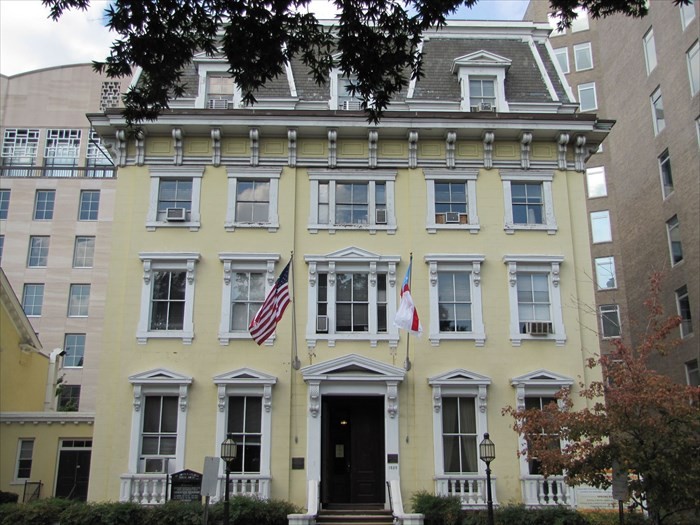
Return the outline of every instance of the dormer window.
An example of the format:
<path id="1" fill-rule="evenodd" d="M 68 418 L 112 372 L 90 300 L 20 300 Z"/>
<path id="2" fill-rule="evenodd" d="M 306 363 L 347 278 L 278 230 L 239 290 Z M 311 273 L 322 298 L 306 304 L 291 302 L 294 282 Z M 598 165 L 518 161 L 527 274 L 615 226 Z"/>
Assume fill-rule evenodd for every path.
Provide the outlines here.
<path id="1" fill-rule="evenodd" d="M 357 111 L 361 109 L 361 99 L 357 94 L 351 95 L 348 89 L 350 85 L 358 81 L 354 75 L 349 76 L 344 74 L 338 69 L 332 69 L 330 76 L 330 95 L 329 108 L 332 110 L 344 110 Z M 334 58 L 338 59 L 339 55 Z"/>
<path id="2" fill-rule="evenodd" d="M 233 80 L 230 76 L 218 74 L 210 74 L 206 77 L 207 83 L 207 108 L 212 109 L 232 109 L 234 106 L 235 85 Z"/>
<path id="3" fill-rule="evenodd" d="M 194 57 L 194 60 L 199 78 L 198 91 L 194 107 L 219 110 L 224 109 L 233 109 L 241 107 L 242 94 L 240 88 L 236 85 L 228 70 L 229 66 L 227 61 L 223 58 L 213 58 L 202 54 Z"/>
<path id="4" fill-rule="evenodd" d="M 482 50 L 455 59 L 452 68 L 452 72 L 458 75 L 461 91 L 461 110 L 472 112 L 505 112 L 509 111 L 505 95 L 505 79 L 506 71 L 510 66 L 511 60 L 486 51 Z"/>

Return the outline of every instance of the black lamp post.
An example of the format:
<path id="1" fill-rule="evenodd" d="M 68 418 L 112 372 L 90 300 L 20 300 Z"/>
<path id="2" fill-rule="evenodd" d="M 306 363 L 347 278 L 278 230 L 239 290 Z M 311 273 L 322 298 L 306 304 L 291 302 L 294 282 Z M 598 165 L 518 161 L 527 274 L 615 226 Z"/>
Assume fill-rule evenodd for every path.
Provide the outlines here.
<path id="1" fill-rule="evenodd" d="M 220 458 L 225 462 L 226 468 L 225 493 L 224 504 L 224 525 L 229 525 L 229 504 L 230 482 L 230 474 L 233 462 L 237 456 L 237 445 L 233 438 L 233 434 L 228 433 L 227 437 L 221 444 Z"/>
<path id="2" fill-rule="evenodd" d="M 491 473 L 490 464 L 495 458 L 495 445 L 489 438 L 489 434 L 485 432 L 483 441 L 479 444 L 479 453 L 480 459 L 486 463 L 487 502 L 488 510 L 488 525 L 494 525 L 493 505 L 491 483 Z"/>

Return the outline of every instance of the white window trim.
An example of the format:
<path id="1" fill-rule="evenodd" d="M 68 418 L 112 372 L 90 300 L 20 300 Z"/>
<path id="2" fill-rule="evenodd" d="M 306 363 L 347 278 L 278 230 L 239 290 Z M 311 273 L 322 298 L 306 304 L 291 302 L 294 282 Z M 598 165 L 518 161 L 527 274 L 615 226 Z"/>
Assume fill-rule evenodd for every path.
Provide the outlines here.
<path id="1" fill-rule="evenodd" d="M 275 284 L 275 266 L 280 258 L 280 254 L 264 253 L 239 253 L 225 252 L 219 254 L 219 258 L 223 263 L 223 281 L 221 311 L 221 315 L 218 338 L 221 345 L 228 345 L 231 339 L 252 340 L 249 331 L 230 331 L 231 301 L 231 280 L 233 274 L 237 272 L 261 272 L 265 274 L 265 297 Z M 274 333 L 264 344 L 268 346 L 272 345 L 275 337 Z"/>
<path id="2" fill-rule="evenodd" d="M 603 243 L 612 242 L 612 227 L 610 218 L 610 214 L 609 210 L 599 210 L 599 211 L 590 212 L 589 216 L 591 232 L 591 240 L 592 244 L 599 244 Z M 600 239 L 595 240 L 594 236 L 594 232 L 595 228 L 593 227 L 594 216 L 601 217 L 607 216 L 607 237 Z"/>
<path id="3" fill-rule="evenodd" d="M 189 404 L 188 400 L 189 388 L 193 381 L 192 377 L 179 374 L 163 368 L 159 368 L 130 376 L 129 381 L 133 386 L 132 416 L 128 470 L 129 474 L 139 473 L 139 458 L 141 447 L 141 443 L 145 397 L 150 396 L 178 396 L 178 413 L 175 462 L 173 473 L 184 469 L 185 461 L 187 418 Z M 122 494 L 119 501 L 128 501 L 128 494 Z"/>
<path id="4" fill-rule="evenodd" d="M 655 46 L 655 40 L 653 30 L 651 27 L 643 37 L 643 48 L 645 60 L 646 71 L 648 75 L 655 69 L 658 63 Z M 653 66 L 649 59 L 653 58 Z M 653 50 L 653 57 L 650 52 Z"/>
<path id="5" fill-rule="evenodd" d="M 509 112 L 509 107 L 505 95 L 505 74 L 511 64 L 511 60 L 481 49 L 476 52 L 456 58 L 452 66 L 452 73 L 457 73 L 459 83 L 462 96 L 460 106 L 461 111 L 470 112 L 470 100 L 469 77 L 493 78 L 496 102 L 496 111 L 501 112 Z"/>
<path id="6" fill-rule="evenodd" d="M 567 339 L 563 320 L 560 278 L 560 269 L 564 256 L 544 255 L 504 255 L 503 260 L 508 266 L 510 325 L 510 338 L 513 347 L 521 346 L 522 341 L 554 341 L 557 346 L 563 346 Z M 545 336 L 535 336 L 520 333 L 517 290 L 517 276 L 519 272 L 547 273 L 548 277 L 550 304 L 553 333 Z"/>
<path id="7" fill-rule="evenodd" d="M 194 334 L 193 320 L 196 264 L 200 257 L 200 253 L 188 252 L 171 252 L 161 253 L 143 252 L 138 255 L 143 263 L 143 277 L 140 314 L 136 337 L 139 344 L 144 344 L 151 338 L 160 338 L 181 339 L 184 344 L 191 344 Z M 186 279 L 185 306 L 183 325 L 183 329 L 176 331 L 150 331 L 151 304 L 153 280 L 152 275 L 155 270 L 175 271 L 180 270 L 186 270 L 187 274 Z"/>
<path id="8" fill-rule="evenodd" d="M 686 53 L 686 58 L 688 71 L 691 96 L 695 96 L 700 90 L 700 78 L 696 84 L 694 81 L 692 66 L 693 62 L 693 56 L 690 55 L 694 52 L 694 62 L 697 68 L 700 70 L 700 40 L 696 40 Z"/>
<path id="9" fill-rule="evenodd" d="M 607 181 L 606 174 L 604 166 L 597 166 L 597 167 L 586 168 L 586 174 L 587 198 L 590 199 L 605 197 L 608 195 L 607 188 Z M 600 174 L 602 174 L 603 188 L 603 193 L 596 195 L 591 195 L 591 179 Z"/>
<path id="10" fill-rule="evenodd" d="M 259 475 L 262 479 L 271 477 L 272 423 L 272 390 L 277 381 L 276 377 L 251 368 L 241 368 L 214 377 L 213 381 L 217 388 L 217 407 L 215 440 L 212 444 L 215 450 L 219 449 L 221 443 L 226 437 L 228 407 L 229 397 L 234 396 L 255 396 L 262 397 L 260 469 Z M 223 462 L 221 462 L 220 475 L 224 475 Z"/>
<path id="11" fill-rule="evenodd" d="M 269 232 L 276 232 L 279 228 L 278 204 L 279 196 L 279 182 L 281 175 L 281 169 L 277 168 L 251 168 L 227 167 L 228 183 L 228 194 L 225 227 L 225 231 L 233 231 L 237 228 L 267 228 Z M 239 180 L 264 180 L 269 179 L 269 193 L 268 216 L 267 221 L 258 223 L 240 222 L 236 220 L 237 186 Z"/>
<path id="12" fill-rule="evenodd" d="M 663 98 L 660 86 L 653 91 L 650 97 L 651 110 L 654 133 L 655 137 L 665 129 L 665 114 L 663 119 L 659 119 L 656 113 L 655 100 L 660 99 L 663 107 Z M 663 122 L 663 126 L 659 126 L 659 121 Z"/>
<path id="13" fill-rule="evenodd" d="M 430 324 L 429 340 L 433 346 L 439 346 L 441 341 L 456 340 L 475 340 L 475 346 L 480 347 L 484 345 L 486 337 L 483 320 L 481 282 L 481 265 L 486 258 L 481 255 L 457 254 L 427 254 L 424 259 L 429 266 L 429 276 Z M 472 332 L 440 332 L 439 319 L 438 274 L 441 271 L 449 271 L 468 272 L 470 276 L 470 291 L 472 311 Z"/>
<path id="14" fill-rule="evenodd" d="M 34 456 L 34 450 L 36 442 L 35 438 L 20 438 L 17 443 L 15 465 L 14 464 L 13 480 L 10 484 L 23 484 L 25 481 L 29 481 L 31 478 L 31 471 L 29 478 L 21 478 L 17 477 L 19 466 L 20 457 L 22 444 L 24 442 L 32 442 L 32 456 L 31 460 L 32 462 L 31 469 L 34 470 L 35 457 Z"/>
<path id="15" fill-rule="evenodd" d="M 592 51 L 592 47 L 590 42 L 587 42 L 579 44 L 573 46 L 574 59 L 576 71 L 583 71 L 590 70 L 594 68 L 594 64 Z M 578 61 L 577 50 L 586 49 L 587 47 L 590 58 L 590 63 L 592 64 L 588 67 L 579 67 Z"/>
<path id="16" fill-rule="evenodd" d="M 433 432 L 435 476 L 445 476 L 442 422 L 442 400 L 446 397 L 475 397 L 477 446 L 480 441 L 479 437 L 488 432 L 487 403 L 487 390 L 491 382 L 491 378 L 463 369 L 456 369 L 427 379 L 432 389 L 433 411 Z M 477 458 L 478 468 L 478 475 L 482 476 L 486 474 L 486 464 Z"/>
<path id="17" fill-rule="evenodd" d="M 335 68 L 330 71 L 329 78 L 330 90 L 329 109 L 334 110 L 343 110 L 346 108 L 339 107 L 338 95 L 339 93 L 339 78 L 346 76 L 339 68 Z M 361 104 L 358 92 L 355 96 L 358 100 L 358 105 Z M 350 76 L 351 79 L 356 82 L 357 80 L 354 76 Z M 335 58 L 339 58 L 339 54 L 333 57 Z M 358 110 L 360 109 L 359 105 L 357 109 Z M 348 109 L 354 109 L 353 107 Z"/>
<path id="18" fill-rule="evenodd" d="M 599 318 L 600 326 L 600 335 L 601 339 L 605 340 L 620 339 L 622 330 L 621 331 L 621 326 L 620 309 L 618 304 L 601 304 L 598 309 Z M 612 336 L 606 336 L 604 332 L 603 313 L 603 308 L 608 306 L 608 311 L 613 311 L 610 309 L 614 307 L 614 310 L 617 314 L 618 329 L 620 330 L 620 335 Z"/>
<path id="19" fill-rule="evenodd" d="M 577 86 L 578 99 L 579 107 L 581 112 L 595 111 L 598 109 L 597 100 L 597 93 L 596 86 L 595 82 L 587 82 L 589 83 L 584 83 Z M 593 107 L 588 108 L 584 109 L 581 106 L 581 95 L 582 89 L 591 89 L 593 93 L 594 103 Z"/>
<path id="20" fill-rule="evenodd" d="M 427 186 L 427 205 L 426 228 L 428 233 L 436 233 L 437 230 L 465 230 L 471 233 L 477 233 L 480 229 L 479 219 L 477 211 L 477 198 L 476 183 L 478 176 L 478 170 L 474 169 L 462 170 L 440 169 L 425 169 L 424 174 Z M 466 182 L 466 191 L 468 224 L 438 224 L 435 220 L 435 181 L 442 182 Z"/>
<path id="21" fill-rule="evenodd" d="M 553 397 L 563 388 L 573 386 L 574 382 L 572 378 L 543 369 L 537 370 L 511 379 L 511 385 L 516 389 L 516 410 L 525 410 L 525 397 Z M 526 477 L 531 476 L 529 472 L 528 458 L 524 455 L 520 455 L 520 467 L 521 477 Z M 524 450 L 526 447 L 526 442 L 523 435 L 518 435 L 518 450 Z M 558 402 L 560 408 L 564 408 L 561 399 Z"/>
<path id="22" fill-rule="evenodd" d="M 69 294 L 67 312 L 67 317 L 72 318 L 85 318 L 89 317 L 90 296 L 92 291 L 90 283 L 70 283 L 69 288 Z M 86 286 L 88 287 L 86 313 L 74 314 L 71 313 L 71 302 L 73 298 L 73 291 L 78 289 L 79 285 L 81 287 Z"/>
<path id="23" fill-rule="evenodd" d="M 555 58 L 559 64 L 561 69 L 562 73 L 566 74 L 570 74 L 570 65 L 568 51 L 568 47 L 563 47 L 561 48 L 557 48 L 553 50 L 554 52 Z M 564 68 L 558 60 L 559 55 L 565 57 L 565 63 L 566 67 Z M 554 36 L 554 34 L 551 35 Z"/>
<path id="24" fill-rule="evenodd" d="M 208 98 L 207 87 L 207 78 L 209 74 L 231 75 L 228 71 L 230 66 L 226 60 L 209 58 L 205 61 L 201 58 L 195 57 L 194 61 L 196 65 L 199 77 L 198 82 L 198 94 L 194 101 L 194 107 L 206 109 L 208 107 L 207 102 Z M 234 108 L 238 108 L 242 106 L 242 93 L 239 86 L 234 83 L 234 90 L 232 102 Z"/>
<path id="25" fill-rule="evenodd" d="M 666 229 L 668 245 L 670 261 L 672 268 L 684 262 L 685 258 L 683 255 L 679 261 L 674 261 L 673 249 L 672 230 L 676 228 L 680 236 L 680 223 L 676 214 L 670 218 L 670 219 L 666 221 Z M 674 227 L 668 223 L 675 218 L 676 222 Z M 682 240 L 681 243 L 681 253 L 682 251 Z"/>
<path id="26" fill-rule="evenodd" d="M 503 186 L 504 208 L 505 215 L 504 220 L 504 229 L 507 234 L 512 234 L 517 230 L 545 230 L 548 234 L 552 235 L 556 233 L 558 229 L 554 212 L 552 187 L 554 172 L 532 171 L 513 171 L 501 170 L 500 174 Z M 529 183 L 542 183 L 544 205 L 543 224 L 515 224 L 513 218 L 511 184 L 513 181 Z"/>
<path id="27" fill-rule="evenodd" d="M 615 261 L 614 256 L 604 256 L 602 257 L 598 257 L 594 259 L 594 266 L 595 278 L 596 290 L 599 291 L 613 290 L 618 288 L 618 282 L 616 274 Z M 615 282 L 615 286 L 611 287 L 602 287 L 600 284 L 598 269 L 599 266 L 598 261 L 602 261 L 605 260 L 610 260 L 613 273 L 612 276 Z M 603 263 L 600 265 L 603 266 Z"/>
<path id="28" fill-rule="evenodd" d="M 695 17 L 695 4 L 689 5 L 679 5 L 682 27 L 683 31 L 688 27 L 690 23 Z"/>
<path id="29" fill-rule="evenodd" d="M 398 329 L 394 324 L 394 318 L 397 308 L 396 266 L 400 260 L 400 256 L 386 256 L 373 253 L 353 247 L 349 247 L 326 255 L 306 255 L 305 260 L 309 268 L 308 273 L 309 284 L 308 289 L 306 338 L 308 348 L 315 348 L 318 341 L 327 341 L 329 347 L 334 347 L 337 341 L 369 341 L 371 347 L 376 347 L 379 341 L 388 341 L 390 348 L 397 348 L 399 338 Z M 367 272 L 369 276 L 369 327 L 377 327 L 376 314 L 377 292 L 376 273 L 387 273 L 387 329 L 386 333 L 372 332 L 335 333 L 335 309 L 336 299 L 335 274 L 345 272 Z M 317 310 L 317 277 L 319 273 L 328 273 L 328 333 L 316 333 Z"/>
<path id="30" fill-rule="evenodd" d="M 200 205 L 201 187 L 204 171 L 204 167 L 174 166 L 150 166 L 149 171 L 151 180 L 150 191 L 149 207 L 146 220 L 146 227 L 147 231 L 154 231 L 158 228 L 189 228 L 190 231 L 198 231 L 201 225 Z M 160 181 L 164 179 L 185 179 L 192 178 L 192 192 L 191 199 L 190 220 L 179 222 L 157 221 L 157 213 Z"/>
<path id="31" fill-rule="evenodd" d="M 389 234 L 395 234 L 397 229 L 395 210 L 395 183 L 398 172 L 391 170 L 312 170 L 308 171 L 310 183 L 310 211 L 308 229 L 309 233 L 316 233 L 320 230 L 326 230 L 332 234 L 339 230 L 366 230 L 375 235 L 377 231 L 385 231 Z M 369 210 L 368 214 L 369 224 L 365 225 L 335 225 L 335 182 L 356 183 L 369 183 L 370 187 L 369 196 Z M 375 182 L 384 182 L 386 186 L 386 224 L 376 224 L 375 219 L 376 202 L 373 187 Z M 318 219 L 319 191 L 319 182 L 329 182 L 329 224 L 320 224 Z"/>

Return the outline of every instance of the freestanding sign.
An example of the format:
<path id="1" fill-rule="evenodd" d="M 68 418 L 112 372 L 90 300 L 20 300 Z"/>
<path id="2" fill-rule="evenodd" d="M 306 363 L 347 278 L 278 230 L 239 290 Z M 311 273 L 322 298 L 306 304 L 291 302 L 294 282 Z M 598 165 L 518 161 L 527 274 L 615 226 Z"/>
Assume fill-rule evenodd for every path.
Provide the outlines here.
<path id="1" fill-rule="evenodd" d="M 187 469 L 171 475 L 171 500 L 182 501 L 194 501 L 201 502 L 202 474 Z"/>
<path id="2" fill-rule="evenodd" d="M 201 495 L 207 497 L 215 497 L 216 495 L 220 462 L 221 461 L 219 457 L 211 457 L 207 456 L 204 461 L 203 476 L 201 486 Z"/>

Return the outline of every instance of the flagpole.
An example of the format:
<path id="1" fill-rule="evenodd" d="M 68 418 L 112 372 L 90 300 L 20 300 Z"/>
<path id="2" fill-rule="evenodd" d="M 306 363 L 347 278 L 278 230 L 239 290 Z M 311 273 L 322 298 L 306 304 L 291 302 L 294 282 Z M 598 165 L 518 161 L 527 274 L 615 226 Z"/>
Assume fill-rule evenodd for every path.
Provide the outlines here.
<path id="1" fill-rule="evenodd" d="M 406 350 L 406 356 L 405 360 L 404 365 L 405 370 L 410 371 L 412 366 L 409 356 L 410 340 L 410 331 L 407 331 Z M 412 264 L 413 254 L 414 253 L 410 252 L 409 264 L 409 268 L 411 269 L 409 276 L 409 289 L 412 289 Z"/>
<path id="2" fill-rule="evenodd" d="M 295 291 L 293 281 L 294 274 L 293 271 L 293 262 L 294 252 L 290 251 L 290 275 L 289 280 L 291 287 L 292 317 L 292 354 L 291 365 L 294 370 L 299 370 L 301 366 L 297 351 L 297 342 L 296 319 L 296 312 Z"/>

